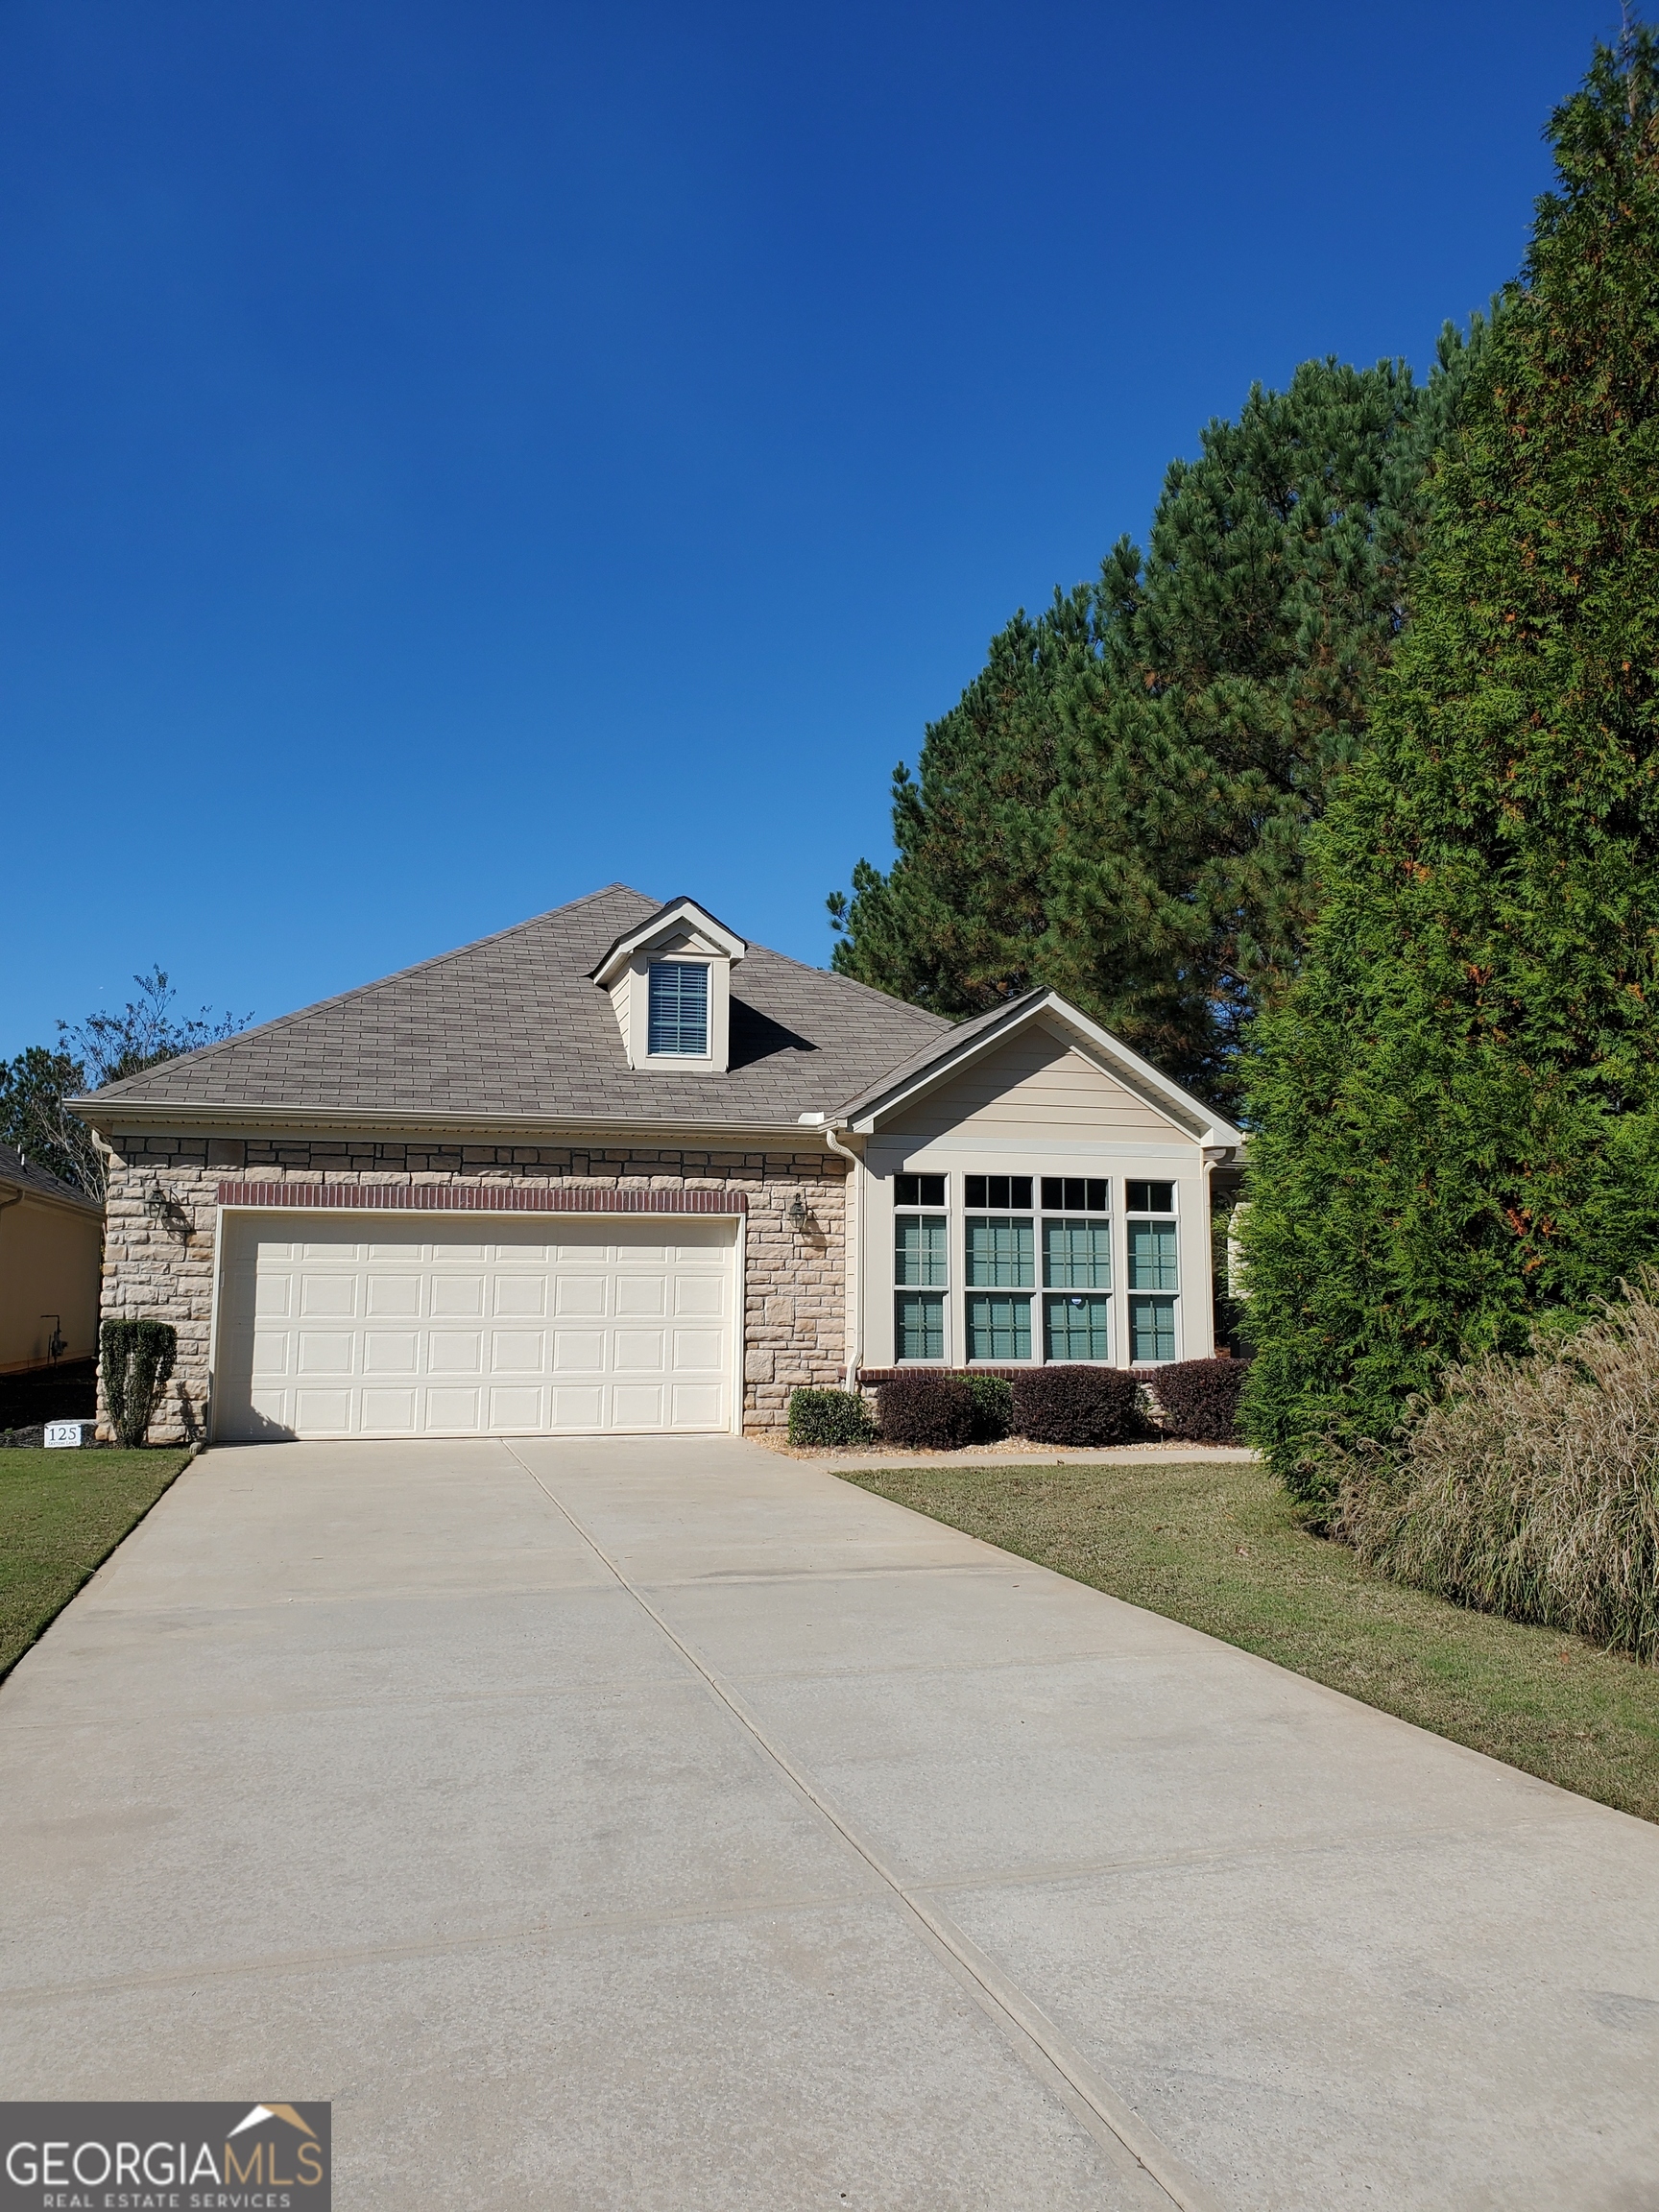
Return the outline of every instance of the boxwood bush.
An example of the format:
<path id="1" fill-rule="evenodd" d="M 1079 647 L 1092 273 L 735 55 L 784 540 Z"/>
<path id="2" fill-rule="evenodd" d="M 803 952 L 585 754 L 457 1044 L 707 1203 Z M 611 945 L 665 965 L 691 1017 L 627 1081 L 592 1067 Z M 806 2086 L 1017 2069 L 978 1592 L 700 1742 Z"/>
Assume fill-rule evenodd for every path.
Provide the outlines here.
<path id="1" fill-rule="evenodd" d="M 969 1371 L 962 1377 L 974 1405 L 973 1442 L 995 1442 L 1009 1436 L 1013 1423 L 1013 1388 L 1011 1382 L 1001 1377 Z"/>
<path id="2" fill-rule="evenodd" d="M 889 1443 L 933 1450 L 954 1450 L 972 1441 L 975 1424 L 975 1396 L 963 1377 L 944 1370 L 920 1370 L 892 1377 L 880 1384 L 878 1391 L 878 1419 L 882 1438 Z"/>
<path id="3" fill-rule="evenodd" d="M 1238 1412 L 1249 1366 L 1245 1360 L 1229 1358 L 1203 1358 L 1172 1363 L 1151 1371 L 1143 1378 L 1156 1403 L 1165 1433 L 1183 1440 L 1212 1443 L 1238 1442 Z"/>
<path id="4" fill-rule="evenodd" d="M 788 1406 L 788 1439 L 793 1446 L 821 1447 L 867 1444 L 876 1440 L 877 1429 L 870 1411 L 859 1392 L 826 1388 L 803 1388 L 792 1391 Z"/>
<path id="5" fill-rule="evenodd" d="M 1012 1387 L 1014 1425 L 1018 1432 L 1035 1442 L 1066 1446 L 1108 1446 L 1129 1441 L 1142 1432 L 1139 1385 L 1133 1374 L 1117 1368 L 1062 1364 L 1043 1367 L 1020 1376 Z"/>

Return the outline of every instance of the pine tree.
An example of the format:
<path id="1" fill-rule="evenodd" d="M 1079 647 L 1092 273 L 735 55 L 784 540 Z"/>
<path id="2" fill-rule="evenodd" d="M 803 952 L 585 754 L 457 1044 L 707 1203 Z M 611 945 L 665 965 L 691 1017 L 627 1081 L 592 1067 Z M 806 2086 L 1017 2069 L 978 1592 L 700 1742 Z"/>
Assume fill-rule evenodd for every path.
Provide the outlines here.
<path id="1" fill-rule="evenodd" d="M 1257 1125 L 1245 1244 L 1255 1359 L 1248 1419 L 1292 1487 L 1313 1495 L 1331 1480 L 1320 1440 L 1390 1435 L 1409 1391 L 1429 1387 L 1447 1359 L 1484 1349 L 1524 1350 L 1536 1322 L 1581 1313 L 1659 1245 L 1659 40 L 1638 29 L 1618 55 L 1601 49 L 1581 90 L 1551 117 L 1559 189 L 1541 201 L 1524 278 L 1507 293 L 1437 470 L 1409 632 L 1378 697 L 1368 744 L 1315 844 L 1322 904 L 1305 971 L 1284 1009 L 1262 1022 L 1249 1089 Z"/>
<path id="2" fill-rule="evenodd" d="M 987 665 L 950 713 L 927 728 L 915 781 L 902 762 L 893 778 L 893 820 L 899 858 L 886 877 L 864 860 L 854 871 L 852 901 L 837 893 L 828 903 L 842 936 L 833 955 L 836 970 L 950 1018 L 981 1012 L 1030 988 L 1039 975 L 1040 949 L 1047 924 L 1046 889 L 1052 850 L 1051 811 L 1064 735 L 1058 701 L 1066 672 L 1087 662 L 1094 649 L 1090 592 L 1081 587 L 1034 621 L 1022 611 L 992 641 Z"/>
<path id="3" fill-rule="evenodd" d="M 1421 480 L 1463 370 L 1465 350 L 1448 336 L 1440 369 L 1426 390 L 1398 363 L 1359 372 L 1330 361 L 1304 364 L 1284 394 L 1253 390 L 1238 422 L 1208 425 L 1198 460 L 1172 466 L 1155 517 L 1148 558 L 1121 540 L 1093 588 L 1072 592 L 1034 624 L 1022 614 L 993 643 L 989 665 L 953 712 L 928 730 L 915 782 L 902 765 L 894 781 L 895 865 L 886 876 L 861 861 L 851 899 L 833 898 L 839 970 L 952 1015 L 977 1011 L 1037 982 L 1060 989 L 1176 1076 L 1225 1096 L 1243 1018 L 1277 994 L 1296 963 L 1307 924 L 1305 837 L 1362 734 L 1369 685 L 1393 650 L 1422 517 Z"/>

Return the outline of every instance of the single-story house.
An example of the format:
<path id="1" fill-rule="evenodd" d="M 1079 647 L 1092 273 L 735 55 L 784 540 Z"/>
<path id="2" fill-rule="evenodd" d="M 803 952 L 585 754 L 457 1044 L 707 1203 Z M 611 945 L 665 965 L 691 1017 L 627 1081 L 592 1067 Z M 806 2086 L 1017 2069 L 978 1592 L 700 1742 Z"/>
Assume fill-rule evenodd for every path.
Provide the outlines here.
<path id="1" fill-rule="evenodd" d="M 915 1363 L 1011 1367 L 1058 1359 L 1141 1366 L 1213 1351 L 1209 1179 L 1242 1147 L 1238 1132 L 1053 993 L 1038 990 L 959 1024 L 748 942 L 687 896 L 661 903 L 616 884 L 469 947 L 159 1066 L 76 1102 L 109 1149 L 105 1312 L 172 1319 L 180 1332 L 175 1399 L 152 1433 L 207 1433 L 218 1440 L 719 1431 L 777 1427 L 792 1391 Z"/>
<path id="2" fill-rule="evenodd" d="M 63 1358 L 84 1360 L 96 1354 L 104 1212 L 97 1202 L 9 1145 L 0 1145 L 0 1374 L 23 1373 Z"/>

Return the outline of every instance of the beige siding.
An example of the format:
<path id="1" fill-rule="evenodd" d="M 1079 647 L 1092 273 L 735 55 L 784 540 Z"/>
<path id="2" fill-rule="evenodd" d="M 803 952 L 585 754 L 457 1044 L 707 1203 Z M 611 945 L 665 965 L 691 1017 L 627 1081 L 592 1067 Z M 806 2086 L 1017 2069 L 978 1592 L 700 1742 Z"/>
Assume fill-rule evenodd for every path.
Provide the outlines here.
<path id="1" fill-rule="evenodd" d="M 96 1350 L 103 1225 L 96 1214 L 51 1203 L 26 1192 L 22 1200 L 0 1209 L 0 1370 L 24 1368 L 47 1360 L 53 1312 L 60 1315 L 69 1358 L 83 1358 Z"/>
<path id="2" fill-rule="evenodd" d="M 943 1136 L 1027 1139 L 1037 1130 L 1059 1139 L 1075 1136 L 1093 1142 L 1177 1142 L 1185 1132 L 1050 1032 L 1034 1026 L 904 1111 L 883 1119 L 882 1136 L 904 1136 L 926 1142 Z"/>

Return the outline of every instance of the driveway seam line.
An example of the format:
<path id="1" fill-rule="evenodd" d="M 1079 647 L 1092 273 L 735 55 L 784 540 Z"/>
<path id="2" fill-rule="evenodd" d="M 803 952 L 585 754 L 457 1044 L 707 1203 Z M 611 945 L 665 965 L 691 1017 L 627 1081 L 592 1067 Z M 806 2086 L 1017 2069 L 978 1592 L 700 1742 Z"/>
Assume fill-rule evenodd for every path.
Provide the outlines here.
<path id="1" fill-rule="evenodd" d="M 1044 2062 L 1040 2074 L 1053 2072 L 1087 2110 L 1113 2140 L 1148 2176 L 1179 2212 L 1223 2212 L 1219 2201 L 1117 2093 L 1113 2091 L 1033 2001 L 945 1914 L 921 1894 L 910 1889 L 881 1853 L 770 1736 L 731 1686 L 683 1639 L 569 1508 L 506 1440 L 500 1443 L 558 1512 L 790 1783 L 842 1837 L 901 1903 L 934 1950 L 941 1951 L 973 1986 L 982 2007 L 1003 2025 L 1022 2054 L 1033 2049 Z"/>

